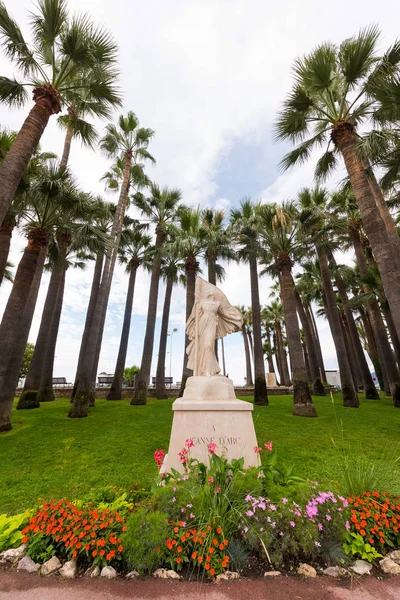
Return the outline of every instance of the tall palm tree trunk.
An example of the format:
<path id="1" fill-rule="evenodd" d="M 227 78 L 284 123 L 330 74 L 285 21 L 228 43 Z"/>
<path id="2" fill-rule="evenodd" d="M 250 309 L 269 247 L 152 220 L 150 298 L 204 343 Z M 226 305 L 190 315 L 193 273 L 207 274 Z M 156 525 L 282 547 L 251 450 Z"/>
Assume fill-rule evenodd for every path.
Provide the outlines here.
<path id="1" fill-rule="evenodd" d="M 121 337 L 118 355 L 112 384 L 107 396 L 107 400 L 116 400 L 122 398 L 122 386 L 128 346 L 130 330 L 136 275 L 139 265 L 139 261 L 132 259 L 130 265 L 130 270 L 124 317 Z"/>
<path id="2" fill-rule="evenodd" d="M 382 304 L 382 309 L 386 322 L 391 340 L 395 353 L 398 366 L 400 366 L 400 342 L 395 326 L 389 306 Z"/>
<path id="3" fill-rule="evenodd" d="M 326 395 L 324 386 L 321 380 L 321 376 L 319 370 L 318 360 L 315 342 L 307 315 L 300 296 L 295 287 L 296 308 L 300 319 L 305 339 L 305 346 L 307 350 L 307 355 L 310 372 L 310 378 L 312 385 L 314 395 L 322 396 Z"/>
<path id="4" fill-rule="evenodd" d="M 244 323 L 241 328 L 244 344 L 245 353 L 246 367 L 246 382 L 245 387 L 252 387 L 253 385 L 252 372 L 250 351 L 246 327 Z"/>
<path id="5" fill-rule="evenodd" d="M 398 275 L 400 271 L 400 243 L 397 234 L 392 231 L 394 227 L 393 220 L 387 208 L 384 208 L 384 199 L 379 200 L 381 193 L 379 189 L 371 189 L 371 178 L 367 173 L 357 149 L 358 141 L 353 126 L 346 122 L 335 127 L 335 140 L 342 154 L 359 209 L 365 231 L 371 245 L 382 279 L 384 290 L 390 306 L 397 333 L 400 335 L 400 279 Z"/>
<path id="6" fill-rule="evenodd" d="M 258 405 L 268 405 L 268 398 L 266 382 L 264 361 L 261 328 L 261 317 L 259 293 L 259 285 L 257 267 L 257 261 L 255 257 L 249 257 L 251 293 L 252 315 L 254 351 L 254 403 Z"/>
<path id="7" fill-rule="evenodd" d="M 342 304 L 347 323 L 350 344 L 354 353 L 359 375 L 360 376 L 364 392 L 367 399 L 379 399 L 379 395 L 372 378 L 365 356 L 352 311 L 344 282 L 340 274 L 335 270 L 334 276 L 336 284 Z M 335 268 L 337 265 L 333 254 L 329 249 L 327 252 L 330 264 Z"/>
<path id="8" fill-rule="evenodd" d="M 46 97 L 38 98 L 30 111 L 21 128 L 15 140 L 0 166 L 0 223 L 2 223 L 14 197 L 15 193 L 30 159 L 37 146 L 46 127 L 50 116 L 60 111 L 60 105 L 56 98 L 47 93 Z M 37 91 L 38 90 L 34 90 L 34 101 Z"/>
<path id="9" fill-rule="evenodd" d="M 381 389 L 384 390 L 388 387 L 390 395 L 390 390 L 389 385 L 385 386 L 383 372 L 379 359 L 378 355 L 378 351 L 376 343 L 374 334 L 372 330 L 368 315 L 365 310 L 363 306 L 359 306 L 358 310 L 360 314 L 361 319 L 364 330 L 368 348 L 368 354 L 372 363 L 374 367 L 375 373 L 379 383 Z M 386 372 L 385 374 L 385 378 L 387 381 Z"/>
<path id="10" fill-rule="evenodd" d="M 196 274 L 198 270 L 198 263 L 195 257 L 187 257 L 185 262 L 186 280 L 186 322 L 188 321 L 195 302 L 195 288 Z M 187 378 L 193 375 L 193 371 L 187 367 L 188 361 L 188 356 L 186 350 L 190 342 L 189 337 L 185 331 L 185 344 L 183 366 L 181 385 L 179 395 L 179 397 L 182 397 L 185 389 Z"/>
<path id="11" fill-rule="evenodd" d="M 313 337 L 318 360 L 319 372 L 323 382 L 327 381 L 322 351 L 318 330 L 311 304 L 305 306 L 307 318 Z"/>
<path id="12" fill-rule="evenodd" d="M 316 417 L 316 411 L 312 401 L 308 380 L 301 339 L 296 307 L 296 299 L 295 288 L 291 273 L 292 263 L 291 259 L 285 253 L 281 253 L 278 259 L 278 266 L 280 274 L 279 278 L 282 302 L 285 314 L 285 318 L 286 332 L 291 364 L 293 381 L 293 415 L 297 416 Z"/>
<path id="13" fill-rule="evenodd" d="M 0 285 L 1 285 L 7 265 L 11 242 L 12 234 L 16 224 L 15 220 L 15 216 L 8 214 L 0 226 Z"/>
<path id="14" fill-rule="evenodd" d="M 30 237 L 28 244 L 25 249 L 17 270 L 13 286 L 5 309 L 0 327 L 0 432 L 12 429 L 10 417 L 16 387 L 35 307 L 42 274 L 47 251 L 48 237 L 47 231 L 35 230 L 34 235 Z"/>
<path id="15" fill-rule="evenodd" d="M 345 342 L 351 370 L 354 384 L 357 391 L 359 391 L 362 387 L 362 381 L 358 364 L 355 352 L 350 338 L 348 325 L 346 317 L 344 313 L 340 311 L 342 329 Z"/>
<path id="16" fill-rule="evenodd" d="M 268 372 L 271 373 L 275 374 L 275 370 L 273 360 L 273 353 L 272 351 L 267 354 L 268 370 Z M 269 325 L 268 321 L 267 323 L 266 321 L 265 325 L 267 340 L 270 349 L 272 350 L 271 337 L 271 333 Z"/>
<path id="17" fill-rule="evenodd" d="M 254 352 L 253 337 L 252 333 L 250 329 L 251 328 L 247 328 L 247 333 L 249 344 L 249 348 L 250 348 L 252 360 L 254 361 Z"/>
<path id="18" fill-rule="evenodd" d="M 156 385 L 155 396 L 159 399 L 163 399 L 168 397 L 165 385 L 165 372 L 166 354 L 168 335 L 168 327 L 170 312 L 171 300 L 173 288 L 173 280 L 168 278 L 166 286 L 161 327 L 159 349 L 156 376 Z"/>
<path id="19" fill-rule="evenodd" d="M 56 301 L 60 285 L 60 281 L 62 276 L 62 270 L 54 268 L 51 275 L 45 302 L 44 304 L 40 326 L 32 358 L 27 374 L 24 385 L 24 391 L 29 390 L 39 390 L 46 351 L 50 329 L 49 325 L 52 321 L 55 309 Z"/>
<path id="20" fill-rule="evenodd" d="M 400 374 L 394 358 L 392 349 L 389 342 L 386 329 L 378 303 L 375 298 L 371 298 L 367 304 L 367 311 L 376 344 L 378 351 L 379 360 L 383 370 L 386 374 L 390 389 L 394 406 L 400 408 Z M 360 271 L 361 278 L 365 280 L 368 276 L 368 264 L 365 255 L 359 232 L 356 228 L 352 228 L 350 231 L 352 241 L 356 256 L 357 263 Z M 363 289 L 365 293 L 372 294 L 372 289 L 365 283 L 363 283 Z"/>
<path id="21" fill-rule="evenodd" d="M 59 329 L 63 304 L 65 284 L 66 274 L 66 270 L 62 268 L 58 291 L 55 303 L 53 315 L 50 323 L 48 339 L 44 356 L 43 357 L 43 366 L 41 370 L 41 379 L 39 388 L 37 398 L 40 403 L 54 401 L 55 397 L 53 389 L 53 377 L 55 354 Z"/>
<path id="22" fill-rule="evenodd" d="M 135 382 L 136 386 L 133 397 L 131 401 L 131 405 L 145 405 L 147 400 L 147 394 L 150 377 L 154 343 L 154 338 L 157 310 L 159 284 L 161 268 L 161 256 L 160 251 L 164 243 L 165 237 L 164 232 L 159 226 L 157 230 L 155 249 L 156 247 L 156 253 L 154 257 L 150 283 L 146 329 L 140 370 Z"/>
<path id="23" fill-rule="evenodd" d="M 276 341 L 276 345 L 278 353 L 278 365 L 281 385 L 289 387 L 291 385 L 291 381 L 283 340 L 283 336 L 281 324 L 278 320 L 275 324 Z"/>
<path id="24" fill-rule="evenodd" d="M 340 373 L 341 385 L 341 390 L 343 401 L 343 405 L 347 407 L 358 407 L 359 405 L 357 394 L 354 386 L 352 374 L 342 329 L 341 321 L 337 307 L 336 300 L 332 284 L 330 271 L 326 254 L 320 246 L 317 246 L 317 251 L 324 290 L 324 295 L 327 307 L 327 315 L 336 351 Z"/>
<path id="25" fill-rule="evenodd" d="M 104 256 L 103 250 L 97 254 L 89 301 L 81 343 L 76 372 L 77 374 L 81 371 L 84 357 L 86 354 L 86 350 L 88 338 L 90 332 L 93 315 L 96 308 L 97 299 L 102 275 Z M 72 394 L 72 399 L 75 395 L 78 382 L 77 375 L 76 377 Z"/>
<path id="26" fill-rule="evenodd" d="M 61 157 L 60 166 L 61 168 L 65 168 L 67 166 L 69 158 L 72 138 L 73 136 L 73 129 L 69 127 L 68 126 L 66 133 L 64 142 L 62 158 Z"/>
<path id="27" fill-rule="evenodd" d="M 86 351 L 83 357 L 81 369 L 77 374 L 78 381 L 74 398 L 68 416 L 72 418 L 87 417 L 90 402 L 94 397 L 95 380 L 93 381 L 94 362 L 98 346 L 100 330 L 104 324 L 105 315 L 120 241 L 127 201 L 132 160 L 132 151 L 128 150 L 125 154 L 125 164 L 124 175 L 111 232 L 112 247 L 106 258 L 101 283 L 99 287 L 95 309 L 92 316 L 91 325 L 87 341 Z"/>
<path id="28" fill-rule="evenodd" d="M 312 384 L 312 379 L 309 361 L 309 357 L 307 347 L 305 341 L 302 341 L 303 354 L 304 358 L 307 375 L 308 380 L 310 387 Z"/>

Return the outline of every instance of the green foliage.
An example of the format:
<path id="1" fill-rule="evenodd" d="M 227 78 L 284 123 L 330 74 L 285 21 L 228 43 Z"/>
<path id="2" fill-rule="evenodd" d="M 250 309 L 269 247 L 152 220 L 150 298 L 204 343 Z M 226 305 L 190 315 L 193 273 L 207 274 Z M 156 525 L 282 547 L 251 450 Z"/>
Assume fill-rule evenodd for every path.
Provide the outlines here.
<path id="1" fill-rule="evenodd" d="M 38 399 L 38 390 L 24 390 L 21 394 L 20 398 L 19 398 L 17 406 L 16 405 L 17 410 L 37 408 L 40 407 L 40 403 Z"/>
<path id="2" fill-rule="evenodd" d="M 129 384 L 129 383 L 134 381 L 136 375 L 139 373 L 140 369 L 135 365 L 131 366 L 133 367 L 128 367 L 124 369 L 124 373 L 123 378 L 124 383 Z"/>
<path id="3" fill-rule="evenodd" d="M 0 552 L 1 552 L 10 548 L 18 547 L 21 543 L 22 537 L 23 537 L 22 530 L 30 518 L 30 511 L 26 511 L 26 512 L 18 514 L 14 516 L 8 516 L 5 514 L 0 515 Z"/>
<path id="4" fill-rule="evenodd" d="M 346 543 L 343 544 L 343 548 L 347 555 L 360 558 L 369 561 L 367 562 L 372 562 L 378 558 L 382 558 L 382 554 L 378 553 L 376 549 L 369 543 L 358 533 L 350 532 L 346 532 Z"/>
<path id="5" fill-rule="evenodd" d="M 240 572 L 246 567 L 249 561 L 250 555 L 249 551 L 243 541 L 238 538 L 234 538 L 229 541 L 228 550 L 227 548 L 230 561 L 230 567 L 232 571 Z"/>
<path id="6" fill-rule="evenodd" d="M 44 563 L 55 555 L 57 551 L 55 546 L 52 542 L 51 538 L 42 534 L 39 534 L 31 538 L 27 550 L 27 555 L 31 557 L 34 562 Z"/>
<path id="7" fill-rule="evenodd" d="M 35 347 L 36 346 L 32 343 L 28 342 L 25 349 L 19 377 L 20 379 L 26 377 L 27 373 L 29 369 L 33 354 Z"/>
<path id="8" fill-rule="evenodd" d="M 130 569 L 135 569 L 141 574 L 146 573 L 150 573 L 163 564 L 166 554 L 166 547 L 165 542 L 168 537 L 170 531 L 170 527 L 168 521 L 168 515 L 157 511 L 153 512 L 149 512 L 142 507 L 132 514 L 127 523 L 127 530 L 122 539 L 124 550 L 124 556 Z"/>

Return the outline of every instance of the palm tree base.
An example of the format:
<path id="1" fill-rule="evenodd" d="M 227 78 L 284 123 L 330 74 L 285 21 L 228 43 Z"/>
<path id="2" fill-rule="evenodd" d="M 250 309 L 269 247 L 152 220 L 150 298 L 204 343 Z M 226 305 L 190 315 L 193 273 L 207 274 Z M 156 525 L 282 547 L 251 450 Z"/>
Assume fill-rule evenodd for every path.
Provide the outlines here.
<path id="1" fill-rule="evenodd" d="M 391 394 L 393 402 L 394 407 L 399 408 L 400 408 L 400 381 L 398 384 L 397 382 L 391 384 Z"/>
<path id="2" fill-rule="evenodd" d="M 122 398 L 122 390 L 120 389 L 114 389 L 111 387 L 106 397 L 107 400 L 112 400 L 110 401 L 117 400 L 121 400 Z"/>
<path id="3" fill-rule="evenodd" d="M 313 418 L 318 416 L 317 415 L 316 409 L 313 403 L 295 403 L 293 407 L 293 409 L 292 413 L 294 416 L 311 417 Z"/>
<path id="4" fill-rule="evenodd" d="M 131 400 L 130 405 L 146 405 L 147 401 L 147 390 L 144 388 L 137 388 L 139 389 L 135 390 L 134 394 Z"/>
<path id="5" fill-rule="evenodd" d="M 2 417 L 4 418 L 0 418 L 0 433 L 12 430 L 12 428 L 11 421 L 9 417 Z"/>
<path id="6" fill-rule="evenodd" d="M 89 402 L 88 406 L 91 407 L 95 407 L 95 390 L 92 388 L 91 387 L 89 394 Z"/>
<path id="7" fill-rule="evenodd" d="M 378 391 L 374 385 L 369 385 L 365 387 L 365 393 L 366 399 L 372 399 L 379 400 L 380 398 Z"/>
<path id="8" fill-rule="evenodd" d="M 168 397 L 168 395 L 165 390 L 159 391 L 156 390 L 155 395 L 156 398 L 159 399 L 167 399 Z"/>
<path id="9" fill-rule="evenodd" d="M 21 395 L 18 402 L 16 409 L 19 410 L 36 408 L 40 408 L 40 403 L 38 397 L 38 391 L 34 390 L 24 390 Z"/>
<path id="10" fill-rule="evenodd" d="M 320 378 L 316 378 L 313 383 L 312 387 L 312 391 L 313 395 L 320 396 L 326 396 L 325 388 Z"/>
<path id="11" fill-rule="evenodd" d="M 88 416 L 88 412 L 90 397 L 90 392 L 82 392 L 79 394 L 77 393 L 73 403 L 72 404 L 68 414 L 68 418 L 82 418 Z"/>
<path id="12" fill-rule="evenodd" d="M 344 385 L 342 388 L 343 407 L 347 407 L 358 408 L 359 406 L 359 400 L 354 388 L 349 387 L 351 386 Z"/>
<path id="13" fill-rule="evenodd" d="M 55 396 L 52 387 L 48 388 L 44 388 L 39 390 L 37 397 L 39 402 L 42 403 L 47 402 L 51 402 L 55 400 Z"/>
<path id="14" fill-rule="evenodd" d="M 265 376 L 263 377 L 259 377 L 255 379 L 254 394 L 254 404 L 258 405 L 267 406 L 269 405 Z"/>

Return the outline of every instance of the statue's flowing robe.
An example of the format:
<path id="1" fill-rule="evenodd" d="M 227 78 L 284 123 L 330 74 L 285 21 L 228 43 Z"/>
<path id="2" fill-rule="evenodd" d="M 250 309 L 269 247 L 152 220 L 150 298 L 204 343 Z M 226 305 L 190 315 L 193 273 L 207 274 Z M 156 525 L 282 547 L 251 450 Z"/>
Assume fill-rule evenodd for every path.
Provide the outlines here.
<path id="1" fill-rule="evenodd" d="M 186 325 L 186 332 L 191 341 L 186 350 L 189 357 L 188 368 L 193 370 L 195 375 L 202 375 L 209 376 L 217 374 L 221 370 L 215 355 L 215 339 L 219 339 L 229 334 L 240 330 L 242 323 L 241 313 L 229 303 L 225 295 L 215 286 L 197 276 L 196 280 L 195 303 Z"/>

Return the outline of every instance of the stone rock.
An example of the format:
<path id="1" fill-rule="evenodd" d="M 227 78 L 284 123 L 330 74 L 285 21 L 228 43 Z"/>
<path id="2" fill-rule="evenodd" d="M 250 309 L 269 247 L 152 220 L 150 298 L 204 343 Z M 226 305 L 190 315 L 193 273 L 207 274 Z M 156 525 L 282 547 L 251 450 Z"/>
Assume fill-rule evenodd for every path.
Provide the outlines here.
<path id="1" fill-rule="evenodd" d="M 333 566 L 326 568 L 323 572 L 325 575 L 333 577 L 339 577 L 348 576 L 351 574 L 347 570 L 341 567 L 337 566 Z"/>
<path id="2" fill-rule="evenodd" d="M 109 566 L 105 566 L 101 571 L 100 576 L 105 578 L 110 579 L 116 578 L 118 574 L 116 570 L 113 567 Z"/>
<path id="3" fill-rule="evenodd" d="M 67 562 L 63 565 L 63 566 L 59 571 L 59 573 L 62 577 L 70 579 L 74 579 L 76 577 L 77 569 L 77 561 L 75 560 L 71 560 Z"/>
<path id="4" fill-rule="evenodd" d="M 264 573 L 264 577 L 276 577 L 281 575 L 281 572 L 279 571 L 268 571 Z"/>
<path id="5" fill-rule="evenodd" d="M 53 557 L 44 563 L 41 568 L 40 573 L 43 576 L 48 576 L 58 571 L 62 566 L 61 562 L 60 561 L 57 556 L 53 556 Z"/>
<path id="6" fill-rule="evenodd" d="M 297 574 L 302 575 L 307 578 L 315 578 L 317 575 L 315 568 L 310 565 L 306 563 L 301 563 L 297 571 Z"/>
<path id="7" fill-rule="evenodd" d="M 372 569 L 372 565 L 366 561 L 360 559 L 355 561 L 355 562 L 350 568 L 353 572 L 359 575 L 364 575 L 369 574 Z"/>
<path id="8" fill-rule="evenodd" d="M 94 564 L 85 571 L 84 576 L 92 578 L 97 577 L 100 575 L 100 570 L 99 566 Z"/>
<path id="9" fill-rule="evenodd" d="M 395 550 L 391 552 L 386 556 L 389 558 L 395 562 L 396 562 L 396 564 L 400 565 L 400 550 Z"/>
<path id="10" fill-rule="evenodd" d="M 218 581 L 229 581 L 239 579 L 240 577 L 239 573 L 236 572 L 226 571 L 217 576 L 216 579 Z"/>
<path id="11" fill-rule="evenodd" d="M 17 570 L 21 570 L 25 571 L 29 573 L 33 573 L 37 572 L 40 567 L 40 564 L 36 563 L 28 556 L 24 556 L 18 563 L 17 568 Z"/>
<path id="12" fill-rule="evenodd" d="M 12 548 L 7 550 L 0 553 L 0 559 L 2 563 L 6 563 L 6 562 L 14 564 L 20 561 L 24 557 L 25 553 L 26 545 L 22 544 L 17 548 Z"/>
<path id="13" fill-rule="evenodd" d="M 400 565 L 393 560 L 388 556 L 384 557 L 379 563 L 382 570 L 385 574 L 396 575 L 400 575 Z"/>
<path id="14" fill-rule="evenodd" d="M 135 570 L 130 572 L 125 576 L 127 578 L 125 579 L 130 579 L 135 578 L 139 576 L 139 573 Z"/>
<path id="15" fill-rule="evenodd" d="M 182 579 L 182 578 L 179 574 L 172 570 L 169 570 L 164 568 L 160 568 L 153 572 L 153 577 L 157 578 L 170 579 Z"/>

